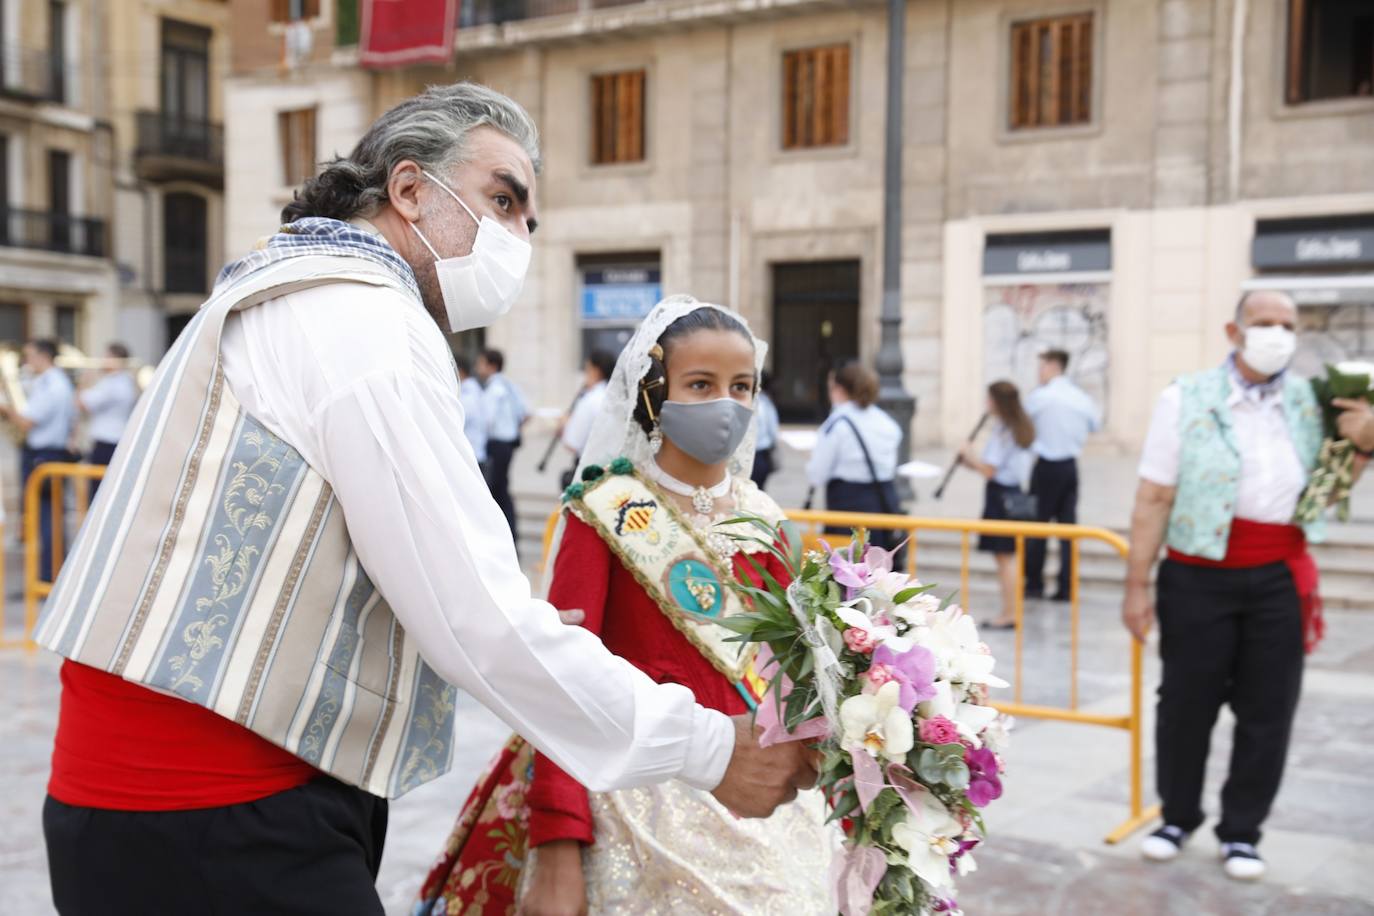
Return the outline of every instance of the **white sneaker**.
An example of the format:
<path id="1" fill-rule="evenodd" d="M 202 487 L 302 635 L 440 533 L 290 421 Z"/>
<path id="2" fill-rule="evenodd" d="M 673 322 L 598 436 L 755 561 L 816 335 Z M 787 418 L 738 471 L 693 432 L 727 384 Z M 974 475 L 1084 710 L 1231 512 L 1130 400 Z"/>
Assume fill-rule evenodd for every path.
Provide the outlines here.
<path id="1" fill-rule="evenodd" d="M 1174 859 L 1179 855 L 1182 846 L 1189 836 L 1188 832 L 1178 827 L 1166 824 L 1144 839 L 1140 847 L 1142 855 L 1147 860 L 1159 862 L 1166 862 Z"/>
<path id="2" fill-rule="evenodd" d="M 1253 845 L 1246 843 L 1222 843 L 1220 852 L 1226 875 L 1234 880 L 1245 881 L 1254 881 L 1259 879 L 1265 874 L 1266 866 Z"/>

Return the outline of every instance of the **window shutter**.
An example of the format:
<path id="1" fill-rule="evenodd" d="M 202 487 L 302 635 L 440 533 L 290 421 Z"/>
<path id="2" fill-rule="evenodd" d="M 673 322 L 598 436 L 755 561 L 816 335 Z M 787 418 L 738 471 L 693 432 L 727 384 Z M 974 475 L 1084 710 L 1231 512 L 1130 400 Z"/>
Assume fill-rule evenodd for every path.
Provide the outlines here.
<path id="1" fill-rule="evenodd" d="M 787 149 L 846 144 L 849 137 L 850 50 L 847 44 L 785 52 L 783 56 L 781 105 L 782 148 Z"/>
<path id="2" fill-rule="evenodd" d="M 1306 27 L 1306 0 L 1289 0 L 1286 95 L 1288 104 L 1300 104 L 1303 100 L 1303 49 Z"/>
<path id="3" fill-rule="evenodd" d="M 642 70 L 594 75 L 591 79 L 591 161 L 595 164 L 606 164 L 641 161 L 645 154 L 645 91 L 646 73 Z"/>
<path id="4" fill-rule="evenodd" d="M 290 22 L 290 0 L 271 0 L 271 21 L 281 23 Z"/>
<path id="5" fill-rule="evenodd" d="M 1008 122 L 1012 129 L 1065 125 L 1087 122 L 1091 119 L 1093 61 L 1092 52 L 1093 28 L 1092 13 L 1015 23 L 1011 26 L 1009 55 Z"/>

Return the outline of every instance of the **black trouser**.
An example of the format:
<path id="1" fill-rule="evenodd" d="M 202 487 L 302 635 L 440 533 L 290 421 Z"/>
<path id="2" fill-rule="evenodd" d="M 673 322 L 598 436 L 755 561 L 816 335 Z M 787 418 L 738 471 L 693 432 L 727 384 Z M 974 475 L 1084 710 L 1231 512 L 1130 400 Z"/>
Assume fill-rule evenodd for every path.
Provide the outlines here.
<path id="1" fill-rule="evenodd" d="M 1030 493 L 1037 497 L 1040 522 L 1075 523 L 1078 497 L 1078 470 L 1074 458 L 1053 461 L 1041 458 L 1036 461 L 1031 475 Z M 1027 539 L 1025 551 L 1025 588 L 1028 595 L 1044 594 L 1044 568 L 1048 543 L 1045 539 Z M 1064 538 L 1060 543 L 1060 565 L 1058 575 L 1057 595 L 1065 598 L 1069 597 L 1072 572 L 1072 550 L 1070 541 Z"/>
<path id="2" fill-rule="evenodd" d="M 388 802 L 328 777 L 318 777 L 309 784 L 248 803 L 208 809 L 162 812 L 129 812 L 69 806 L 50 797 L 45 802 L 43 820 L 54 904 L 60 916 L 145 916 L 180 913 L 214 916 L 338 916 L 342 914 L 381 916 L 384 911 L 374 885 L 385 842 Z"/>
<path id="3" fill-rule="evenodd" d="M 769 448 L 756 451 L 751 472 L 751 479 L 761 490 L 765 488 L 766 482 L 773 471 L 773 464 L 774 448 Z"/>
<path id="4" fill-rule="evenodd" d="M 92 448 L 86 460 L 90 464 L 108 467 L 117 447 L 117 443 L 95 440 L 92 444 Z M 90 497 L 93 499 L 100 485 L 101 480 L 92 480 L 90 486 Z"/>
<path id="5" fill-rule="evenodd" d="M 51 582 L 54 578 L 53 535 L 53 524 L 63 525 L 65 521 L 65 512 L 59 511 L 57 520 L 53 519 L 52 502 L 53 491 L 62 489 L 60 483 L 50 480 L 39 491 L 39 535 L 40 557 L 39 576 L 45 581 Z M 27 480 L 40 464 L 72 461 L 74 456 L 65 449 L 38 449 L 25 446 L 21 452 L 21 479 L 24 485 L 23 494 L 27 494 Z"/>
<path id="6" fill-rule="evenodd" d="M 832 478 L 826 485 L 826 509 L 830 511 L 898 514 L 902 513 L 893 481 L 871 482 L 855 482 Z M 881 530 L 869 531 L 868 542 L 872 545 L 891 550 L 906 537 L 904 532 L 889 529 Z M 851 528 L 826 526 L 825 533 L 849 534 Z M 900 569 L 906 552 L 904 548 L 894 559 L 894 568 Z"/>
<path id="7" fill-rule="evenodd" d="M 1156 710 L 1157 782 L 1165 822 L 1191 831 L 1204 820 L 1201 802 L 1211 733 L 1222 703 L 1229 704 L 1236 718 L 1229 774 L 1222 791 L 1222 816 L 1215 833 L 1224 842 L 1257 843 L 1283 774 L 1292 721 L 1300 693 L 1304 653 L 1300 602 L 1290 573 L 1284 562 L 1246 569 L 1220 569 L 1191 566 L 1167 560 L 1160 565 L 1157 603 L 1163 671 Z"/>
<path id="8" fill-rule="evenodd" d="M 510 468 L 518 441 L 487 440 L 487 460 L 485 468 L 489 490 L 508 522 L 514 540 L 518 543 L 518 534 L 513 500 L 510 493 Z"/>

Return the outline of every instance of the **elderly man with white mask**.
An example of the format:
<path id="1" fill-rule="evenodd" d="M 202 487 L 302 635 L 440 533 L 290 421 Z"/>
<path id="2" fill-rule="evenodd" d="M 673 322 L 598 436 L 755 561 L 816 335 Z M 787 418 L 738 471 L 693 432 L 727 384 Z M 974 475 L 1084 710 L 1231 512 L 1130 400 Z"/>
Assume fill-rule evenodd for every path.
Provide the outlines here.
<path id="1" fill-rule="evenodd" d="M 1260 878 L 1266 868 L 1257 850 L 1261 828 L 1279 788 L 1301 684 L 1304 652 L 1312 649 L 1322 633 L 1316 567 L 1305 545 L 1321 538 L 1321 522 L 1303 528 L 1293 523 L 1296 506 L 1317 460 L 1323 434 L 1320 410 L 1309 383 L 1286 371 L 1296 348 L 1297 308 L 1285 293 L 1267 291 L 1245 294 L 1226 330 L 1235 349 L 1221 366 L 1182 377 L 1160 395 L 1144 448 L 1132 525 L 1123 621 L 1136 639 L 1143 640 L 1157 612 L 1148 581 L 1161 545 L 1168 547 L 1157 576 L 1157 607 L 1163 668 L 1157 710 L 1157 788 L 1162 801 L 1164 825 L 1144 841 L 1142 853 L 1155 862 L 1172 859 L 1204 819 L 1201 803 L 1211 731 L 1223 702 L 1236 716 L 1230 771 L 1221 795 L 1222 811 L 1216 830 L 1226 875 L 1240 880 Z"/>
<path id="2" fill-rule="evenodd" d="M 707 790 L 740 815 L 764 816 L 815 779 L 806 750 L 793 745 L 759 749 L 751 723 L 702 708 L 685 687 L 656 684 L 530 594 L 502 516 L 484 485 L 465 427 L 453 360 L 443 332 L 481 327 L 509 311 L 520 291 L 532 249 L 539 154 L 535 125 L 514 101 L 478 85 L 432 87 L 381 116 L 351 152 L 305 183 L 266 247 L 225 268 L 210 298 L 164 360 L 133 418 L 40 622 L 38 641 L 64 657 L 62 702 L 44 819 L 54 899 L 59 913 L 383 913 L 373 884 L 385 834 L 387 801 L 447 771 L 455 744 L 455 687 L 467 691 L 583 783 L 600 791 L 674 779 Z"/>

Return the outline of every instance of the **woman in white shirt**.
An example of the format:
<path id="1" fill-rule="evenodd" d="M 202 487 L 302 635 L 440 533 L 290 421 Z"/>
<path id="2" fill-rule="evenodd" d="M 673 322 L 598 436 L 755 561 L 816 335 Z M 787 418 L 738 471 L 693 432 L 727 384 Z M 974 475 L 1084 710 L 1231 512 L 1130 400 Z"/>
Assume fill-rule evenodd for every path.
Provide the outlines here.
<path id="1" fill-rule="evenodd" d="M 829 391 L 833 411 L 820 429 L 818 441 L 807 467 L 809 481 L 814 488 L 825 488 L 827 510 L 895 514 L 901 511 L 893 481 L 902 431 L 898 423 L 876 405 L 879 386 L 877 374 L 855 361 L 842 366 L 830 376 Z M 899 533 L 894 531 L 874 531 L 869 538 L 872 544 L 890 549 L 899 541 Z M 849 529 L 827 528 L 827 532 L 842 533 Z"/>
<path id="2" fill-rule="evenodd" d="M 987 478 L 983 518 L 994 520 L 1021 518 L 1026 515 L 1025 506 L 1017 506 L 1018 497 L 1024 500 L 1025 488 L 1034 459 L 1030 448 L 1035 439 L 1035 427 L 1022 406 L 1018 389 L 1009 381 L 998 381 L 989 386 L 987 408 L 995 422 L 980 456 L 975 456 L 972 444 L 966 444 L 960 454 L 960 461 Z M 1014 626 L 1016 587 L 1015 543 L 1012 537 L 982 535 L 979 540 L 978 550 L 995 554 L 1002 597 L 1002 616 L 985 626 L 994 629 L 1006 629 Z"/>

